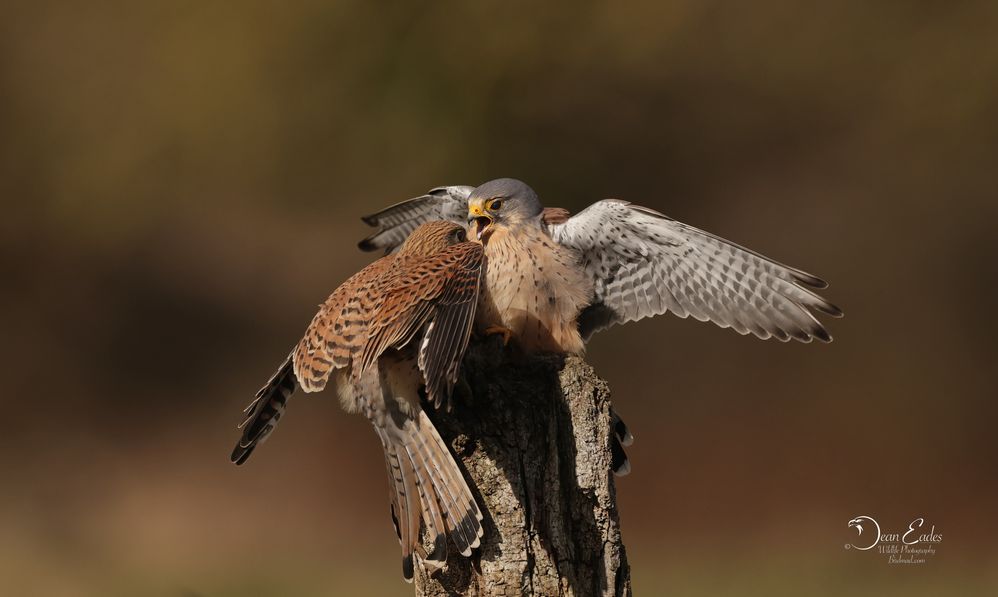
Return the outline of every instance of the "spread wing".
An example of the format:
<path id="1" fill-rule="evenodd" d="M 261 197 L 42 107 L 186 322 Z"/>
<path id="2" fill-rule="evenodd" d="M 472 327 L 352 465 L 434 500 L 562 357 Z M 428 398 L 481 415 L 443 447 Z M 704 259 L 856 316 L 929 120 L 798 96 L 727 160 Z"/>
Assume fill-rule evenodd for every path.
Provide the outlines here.
<path id="1" fill-rule="evenodd" d="M 828 283 L 808 273 L 779 263 L 750 250 L 646 208 L 620 200 L 607 199 L 598 202 L 565 222 L 550 227 L 554 240 L 579 252 L 581 264 L 595 285 L 594 302 L 579 317 L 580 330 L 586 339 L 596 332 L 616 324 L 637 320 L 669 311 L 683 318 L 689 316 L 746 334 L 751 333 L 763 339 L 774 337 L 782 341 L 794 338 L 806 343 L 815 338 L 827 342 L 832 338 L 813 314 L 818 311 L 837 317 L 843 314 L 838 308 L 811 290 L 825 288 Z"/>
<path id="2" fill-rule="evenodd" d="M 454 222 L 463 226 L 467 224 L 468 214 L 468 200 L 475 187 L 458 185 L 434 188 L 424 195 L 395 204 L 376 213 L 362 217 L 363 221 L 378 230 L 358 243 L 358 247 L 364 251 L 383 250 L 386 254 L 394 252 L 419 225 L 434 220 L 445 220 Z M 549 225 L 563 223 L 568 217 L 568 211 L 560 208 L 544 208 L 543 221 Z"/>
<path id="3" fill-rule="evenodd" d="M 464 242 L 453 245 L 429 257 L 407 257 L 385 256 L 357 273 L 338 288 L 322 305 L 293 353 L 294 372 L 303 390 L 316 393 L 324 388 L 333 370 L 349 366 L 358 374 L 370 366 L 389 348 L 402 348 L 422 331 L 423 335 L 418 357 L 430 400 L 439 405 L 445 400 L 457 379 L 458 371 L 470 337 L 478 297 L 484 254 L 479 243 Z"/>
<path id="4" fill-rule="evenodd" d="M 383 250 L 387 253 L 394 252 L 419 225 L 434 220 L 448 220 L 466 226 L 468 213 L 468 198 L 475 187 L 458 185 L 434 188 L 424 195 L 395 204 L 376 213 L 362 217 L 363 221 L 378 230 L 358 243 L 358 247 L 364 251 Z"/>
<path id="5" fill-rule="evenodd" d="M 292 355 L 295 376 L 304 392 L 317 392 L 324 388 L 333 370 L 350 365 L 363 349 L 366 331 L 372 314 L 382 301 L 381 280 L 390 274 L 396 258 L 387 255 L 370 264 L 338 287 L 321 306 Z"/>
<path id="6" fill-rule="evenodd" d="M 417 361 L 426 383 L 428 399 L 438 407 L 446 400 L 457 379 L 459 368 L 470 338 L 480 286 L 484 253 L 481 244 L 466 242 L 456 244 L 427 258 L 406 258 L 396 274 L 382 284 L 383 300 L 375 311 L 367 329 L 365 343 L 356 367 L 361 371 L 372 365 L 387 348 L 402 348 L 422 331 Z"/>

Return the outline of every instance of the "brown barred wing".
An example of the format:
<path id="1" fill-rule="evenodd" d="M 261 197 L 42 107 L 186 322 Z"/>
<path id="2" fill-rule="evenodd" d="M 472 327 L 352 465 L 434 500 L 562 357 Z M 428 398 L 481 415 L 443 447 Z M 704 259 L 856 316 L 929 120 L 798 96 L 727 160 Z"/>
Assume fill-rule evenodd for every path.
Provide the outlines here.
<path id="1" fill-rule="evenodd" d="M 396 275 L 384 281 L 384 301 L 370 322 L 368 339 L 354 372 L 358 374 L 373 364 L 382 353 L 390 348 L 401 348 L 421 334 L 418 362 L 426 383 L 428 399 L 438 406 L 446 400 L 457 378 L 459 367 L 470 338 L 481 281 L 484 253 L 481 245 L 473 242 L 461 242 L 448 247 L 428 257 L 400 257 Z"/>
<path id="2" fill-rule="evenodd" d="M 333 370 L 348 366 L 363 347 L 367 333 L 367 327 L 372 315 L 381 305 L 381 280 L 391 273 L 395 257 L 386 256 L 369 265 L 338 287 L 321 306 L 293 353 L 294 371 L 300 385 L 305 392 L 317 392 L 324 388 Z"/>

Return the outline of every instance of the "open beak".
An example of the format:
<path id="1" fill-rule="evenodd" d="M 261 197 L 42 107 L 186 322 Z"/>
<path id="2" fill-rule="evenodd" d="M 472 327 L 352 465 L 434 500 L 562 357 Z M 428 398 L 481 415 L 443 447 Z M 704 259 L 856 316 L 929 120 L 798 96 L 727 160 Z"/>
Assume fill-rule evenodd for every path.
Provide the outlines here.
<path id="1" fill-rule="evenodd" d="M 482 206 L 476 204 L 469 206 L 468 224 L 471 234 L 479 241 L 484 242 L 492 232 L 492 226 L 494 222 L 494 218 L 484 211 Z"/>

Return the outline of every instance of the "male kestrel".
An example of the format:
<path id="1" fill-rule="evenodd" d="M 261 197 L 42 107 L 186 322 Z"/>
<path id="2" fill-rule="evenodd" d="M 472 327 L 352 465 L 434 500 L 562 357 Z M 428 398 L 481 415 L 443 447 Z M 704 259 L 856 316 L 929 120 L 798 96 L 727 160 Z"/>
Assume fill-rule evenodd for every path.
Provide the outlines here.
<path id="1" fill-rule="evenodd" d="M 490 181 L 478 187 L 454 186 L 435 188 L 426 195 L 400 203 L 363 219 L 379 230 L 358 245 L 365 250 L 393 250 L 424 220 L 441 218 L 469 225 L 469 232 L 484 243 L 487 262 L 484 288 L 480 295 L 477 321 L 480 328 L 514 338 L 523 350 L 580 353 L 593 333 L 617 324 L 669 312 L 683 318 L 690 316 L 764 339 L 830 342 L 831 337 L 813 313 L 841 316 L 843 312 L 813 291 L 828 286 L 821 278 L 777 262 L 755 252 L 641 206 L 614 199 L 600 200 L 571 218 L 565 209 L 544 209 L 534 191 L 521 181 L 506 178 Z"/>
<path id="2" fill-rule="evenodd" d="M 249 407 L 242 435 L 230 459 L 241 465 L 275 427 L 291 394 L 299 387 L 306 392 L 320 392 L 332 378 L 345 411 L 361 413 L 371 421 L 382 443 L 390 480 L 392 515 L 402 548 L 403 577 L 410 582 L 413 577 L 413 553 L 418 553 L 427 569 L 439 569 L 446 561 L 448 536 L 465 557 L 480 544 L 482 514 L 458 466 L 420 404 L 420 387 L 425 384 L 426 400 L 438 406 L 447 401 L 454 384 L 473 326 L 482 274 L 483 246 L 468 240 L 464 226 L 438 220 L 421 225 L 402 243 L 398 253 L 379 259 L 348 279 L 324 302 L 299 343 Z M 421 518 L 434 547 L 428 555 L 422 547 L 420 533 Z"/>

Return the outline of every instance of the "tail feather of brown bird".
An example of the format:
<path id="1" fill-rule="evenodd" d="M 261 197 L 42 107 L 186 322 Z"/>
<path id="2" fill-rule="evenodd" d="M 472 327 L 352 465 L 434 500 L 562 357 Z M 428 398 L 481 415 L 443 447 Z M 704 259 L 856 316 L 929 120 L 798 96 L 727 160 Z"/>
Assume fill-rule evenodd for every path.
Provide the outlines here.
<path id="1" fill-rule="evenodd" d="M 381 440 L 389 478 L 392 520 L 401 545 L 403 579 L 412 582 L 415 572 L 416 557 L 430 573 L 446 565 L 448 540 L 452 541 L 462 555 L 469 557 L 483 535 L 481 512 L 458 466 L 421 405 L 420 393 L 423 388 L 431 404 L 447 404 L 471 333 L 484 258 L 481 244 L 468 242 L 463 226 L 438 220 L 418 226 L 396 254 L 379 259 L 348 279 L 323 303 L 294 350 L 248 408 L 242 436 L 231 456 L 240 465 L 273 430 L 293 390 L 319 391 L 332 382 L 346 411 L 365 414 Z M 424 528 L 432 545 L 428 553 L 421 541 Z"/>

